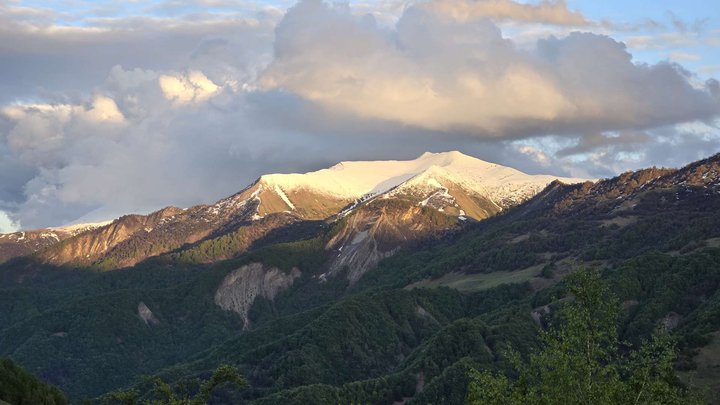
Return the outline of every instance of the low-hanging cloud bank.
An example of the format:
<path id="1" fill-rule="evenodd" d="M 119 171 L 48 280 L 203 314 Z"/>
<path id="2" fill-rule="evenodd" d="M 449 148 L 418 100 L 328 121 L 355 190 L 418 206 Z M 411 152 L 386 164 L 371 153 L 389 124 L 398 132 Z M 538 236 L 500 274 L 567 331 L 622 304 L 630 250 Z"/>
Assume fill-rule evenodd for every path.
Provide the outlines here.
<path id="1" fill-rule="evenodd" d="M 606 176 L 633 167 L 680 164 L 720 148 L 713 122 L 718 116 L 718 82 L 702 81 L 679 65 L 666 62 L 651 65 L 635 63 L 624 45 L 607 36 L 584 32 L 540 39 L 528 47 L 502 34 L 498 21 L 526 22 L 591 28 L 594 24 L 562 2 L 545 1 L 528 5 L 505 0 L 442 0 L 410 6 L 389 27 L 347 6 L 332 6 L 316 0 L 303 0 L 280 18 L 275 14 L 259 21 L 227 17 L 169 25 L 167 20 L 115 21 L 101 29 L 74 29 L 54 35 L 52 27 L 0 31 L 9 48 L 0 48 L 0 56 L 23 54 L 20 45 L 60 65 L 57 73 L 45 65 L 35 73 L 27 68 L 30 59 L 14 58 L 13 66 L 0 67 L 3 77 L 36 74 L 46 93 L 0 78 L 0 88 L 7 90 L 0 100 L 0 232 L 14 223 L 28 229 L 82 220 L 104 219 L 130 212 L 146 212 L 170 204 L 183 206 L 212 201 L 239 190 L 260 174 L 279 171 L 306 171 L 347 159 L 411 158 L 426 150 L 458 150 L 527 171 L 594 177 Z M 114 66 L 105 61 L 86 63 L 87 72 L 66 70 L 104 48 L 103 42 L 119 55 Z M 136 49 L 128 43 L 142 32 L 156 33 Z M 47 39 L 52 37 L 55 50 L 47 49 Z"/>

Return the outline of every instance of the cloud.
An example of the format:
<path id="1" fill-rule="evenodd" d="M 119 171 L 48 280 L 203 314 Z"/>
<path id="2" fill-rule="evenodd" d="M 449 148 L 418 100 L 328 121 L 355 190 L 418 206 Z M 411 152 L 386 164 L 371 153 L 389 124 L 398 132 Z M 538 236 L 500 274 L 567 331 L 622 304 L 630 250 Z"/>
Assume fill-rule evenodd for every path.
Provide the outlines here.
<path id="1" fill-rule="evenodd" d="M 176 101 L 180 103 L 201 102 L 206 100 L 216 94 L 221 89 L 200 71 L 191 71 L 186 75 L 161 75 L 159 78 L 159 84 L 164 94 L 168 99 Z"/>
<path id="2" fill-rule="evenodd" d="M 264 149 L 251 144 L 251 133 L 236 129 L 249 127 L 242 122 L 245 118 L 241 100 L 222 100 L 221 87 L 211 83 L 202 72 L 194 71 L 187 74 L 172 72 L 161 74 L 152 71 L 126 70 L 116 66 L 112 71 L 106 85 L 92 98 L 80 104 L 15 104 L 4 109 L 2 115 L 9 129 L 6 134 L 7 153 L 19 158 L 23 164 L 36 167 L 34 175 L 22 186 L 23 200 L 9 213 L 12 219 L 20 222 L 23 227 L 37 227 L 70 222 L 94 210 L 106 215 L 116 215 L 123 212 L 144 212 L 171 203 L 185 206 L 226 195 L 227 191 L 242 188 L 234 172 L 242 169 L 243 161 L 247 165 L 240 181 L 251 181 L 247 174 L 256 171 L 246 153 Z M 178 80 L 183 86 L 168 89 L 167 78 Z"/>
<path id="3" fill-rule="evenodd" d="M 535 133 L 639 129 L 716 116 L 719 102 L 710 92 L 708 83 L 697 89 L 689 81 L 690 73 L 671 63 L 659 63 L 654 65 L 634 64 L 624 45 L 606 36 L 575 32 L 563 38 L 552 37 L 537 41 L 533 50 L 520 50 L 489 20 L 463 21 L 448 20 L 428 11 L 433 7 L 410 7 L 401 17 L 394 32 L 379 29 L 372 19 L 355 17 L 344 8 L 333 7 L 317 1 L 304 1 L 292 8 L 276 28 L 274 59 L 262 76 L 263 87 L 285 89 L 330 108 L 354 113 L 364 117 L 382 119 L 434 130 L 470 132 L 482 137 L 517 137 Z"/>
<path id="4" fill-rule="evenodd" d="M 706 17 L 700 19 L 696 19 L 692 21 L 687 21 L 679 17 L 671 11 L 667 11 L 666 13 L 669 18 L 671 22 L 673 27 L 679 32 L 686 33 L 684 32 L 691 31 L 698 32 L 703 30 L 710 20 L 710 19 Z"/>
<path id="5" fill-rule="evenodd" d="M 0 115 L 10 123 L 11 127 L 5 138 L 9 149 L 26 162 L 44 165 L 55 165 L 63 163 L 57 160 L 56 152 L 63 149 L 67 146 L 97 133 L 102 133 L 104 137 L 110 137 L 116 134 L 125 123 L 125 119 L 114 100 L 106 96 L 96 94 L 87 105 L 53 104 L 17 104 L 6 107 L 0 110 Z"/>
<path id="6" fill-rule="evenodd" d="M 679 49 L 695 46 L 703 41 L 702 37 L 696 32 L 676 32 L 666 32 L 654 34 L 643 34 L 626 36 L 625 41 L 629 47 L 639 50 L 656 50 Z"/>
<path id="7" fill-rule="evenodd" d="M 399 21 L 396 35 L 389 36 L 375 26 L 371 19 L 358 19 L 343 9 L 331 8 L 323 3 L 310 1 L 297 4 L 276 28 L 275 58 L 263 75 L 261 83 L 267 88 L 284 88 L 316 102 L 366 117 L 390 120 L 437 130 L 467 127 L 476 127 L 493 132 L 501 130 L 513 108 L 522 106 L 522 115 L 527 119 L 549 119 L 572 107 L 557 90 L 556 85 L 523 61 L 495 25 L 488 21 L 460 24 L 439 19 L 421 9 L 409 9 Z M 475 69 L 480 64 L 489 64 L 486 69 Z M 503 59 L 497 63 L 491 61 L 496 58 Z"/>
<path id="8" fill-rule="evenodd" d="M 612 147 L 617 149 L 623 147 L 630 147 L 646 143 L 652 140 L 651 136 L 644 132 L 634 132 L 625 132 L 608 134 L 600 133 L 589 134 L 579 138 L 577 144 L 573 146 L 564 148 L 556 152 L 556 156 L 562 157 L 592 152 L 602 148 Z"/>
<path id="9" fill-rule="evenodd" d="M 446 16 L 459 21 L 465 21 L 486 18 L 498 20 L 507 20 L 525 22 L 533 22 L 559 25 L 584 26 L 592 24 L 580 12 L 568 10 L 565 0 L 543 0 L 536 4 L 529 4 L 508 0 L 437 0 L 420 5 L 431 12 Z"/>
<path id="10" fill-rule="evenodd" d="M 550 165 L 551 160 L 545 152 L 534 147 L 526 145 L 521 145 L 523 146 L 519 146 L 517 150 L 522 154 L 527 156 L 536 162 L 544 166 Z"/>
<path id="11" fill-rule="evenodd" d="M 700 55 L 696 54 L 697 53 L 683 52 L 673 52 L 668 55 L 668 56 L 671 60 L 679 62 L 688 61 L 696 61 L 701 59 Z"/>
<path id="12" fill-rule="evenodd" d="M 7 233 L 14 232 L 18 230 L 18 225 L 13 222 L 5 212 L 1 211 L 0 212 L 0 233 Z"/>
<path id="13" fill-rule="evenodd" d="M 107 122 L 120 123 L 124 122 L 124 116 L 119 110 L 117 105 L 114 100 L 108 97 L 100 95 L 96 95 L 93 100 L 91 108 L 86 111 L 86 115 L 89 120 L 100 122 Z"/>
<path id="14" fill-rule="evenodd" d="M 10 13 L 0 5 L 0 50 L 3 62 L 0 66 L 0 104 L 21 100 L 26 101 L 53 100 L 57 101 L 78 100 L 105 80 L 110 69 L 116 65 L 155 71 L 202 71 L 210 80 L 217 82 L 232 77 L 241 82 L 252 80 L 260 68 L 266 64 L 272 49 L 272 29 L 281 15 L 264 10 L 249 10 L 236 5 L 233 12 L 196 14 L 176 17 L 149 16 L 95 17 L 82 19 L 71 25 L 63 25 L 54 21 L 73 20 L 73 16 L 61 15 L 44 9 L 42 19 L 31 14 Z"/>
<path id="15" fill-rule="evenodd" d="M 696 133 L 678 128 L 664 128 L 653 131 L 650 138 L 647 142 L 630 145 L 610 145 L 606 147 L 597 149 L 581 159 L 574 160 L 575 166 L 586 165 L 600 177 L 612 177 L 624 171 L 656 166 L 661 167 L 681 167 L 690 162 L 704 158 L 720 151 L 720 138 L 717 134 L 717 127 L 711 132 Z"/>
<path id="16" fill-rule="evenodd" d="M 543 151 L 549 159 L 545 164 L 549 167 L 562 168 L 578 177 L 612 177 L 622 172 L 655 166 L 662 167 L 680 167 L 690 162 L 707 157 L 720 151 L 720 135 L 718 131 L 720 122 L 705 123 L 699 122 L 692 122 L 642 131 L 611 132 L 587 134 L 571 140 L 565 137 L 549 136 L 531 140 L 536 149 Z M 522 147 L 526 141 L 517 142 L 517 147 Z"/>

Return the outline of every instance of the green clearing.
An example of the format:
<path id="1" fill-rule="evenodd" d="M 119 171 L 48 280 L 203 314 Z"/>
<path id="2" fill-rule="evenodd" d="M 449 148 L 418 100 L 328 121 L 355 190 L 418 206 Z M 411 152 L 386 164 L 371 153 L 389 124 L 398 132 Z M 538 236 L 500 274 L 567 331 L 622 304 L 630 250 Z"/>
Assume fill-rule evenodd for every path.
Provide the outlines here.
<path id="1" fill-rule="evenodd" d="M 522 270 L 512 271 L 499 271 L 488 273 L 468 274 L 456 272 L 452 272 L 433 280 L 427 279 L 408 285 L 405 289 L 424 288 L 435 288 L 444 286 L 455 289 L 462 292 L 469 292 L 485 290 L 505 284 L 513 284 L 526 282 L 539 275 L 542 265 L 537 265 Z"/>
<path id="2" fill-rule="evenodd" d="M 707 247 L 714 248 L 720 248 L 720 238 L 709 238 L 711 239 L 707 239 L 706 242 Z"/>

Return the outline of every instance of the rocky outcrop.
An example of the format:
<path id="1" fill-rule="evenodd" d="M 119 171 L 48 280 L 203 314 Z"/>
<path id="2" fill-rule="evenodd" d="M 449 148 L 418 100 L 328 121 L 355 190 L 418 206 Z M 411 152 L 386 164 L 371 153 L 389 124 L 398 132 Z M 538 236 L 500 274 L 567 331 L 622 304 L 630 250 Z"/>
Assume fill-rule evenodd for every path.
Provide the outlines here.
<path id="1" fill-rule="evenodd" d="M 675 312 L 670 312 L 663 317 L 663 318 L 659 320 L 659 325 L 664 331 L 668 332 L 674 329 L 682 322 L 683 318 L 681 315 Z"/>
<path id="2" fill-rule="evenodd" d="M 485 219 L 532 196 L 544 183 L 518 183 L 513 185 L 519 190 L 516 194 L 498 185 L 486 189 L 476 185 L 472 187 L 453 180 L 449 173 L 440 167 L 432 166 L 425 171 L 382 194 L 372 196 L 338 215 L 342 219 L 338 224 L 338 230 L 326 246 L 328 250 L 335 251 L 335 257 L 331 262 L 328 272 L 320 276 L 320 281 L 344 271 L 351 285 L 357 282 L 365 272 L 373 268 L 382 260 L 392 255 L 402 247 L 445 235 L 449 231 L 459 229 L 465 223 Z M 496 198 L 497 202 L 481 193 L 486 192 Z"/>
<path id="3" fill-rule="evenodd" d="M 144 321 L 146 325 L 155 325 L 161 323 L 155 316 L 152 311 L 148 308 L 144 302 L 140 302 L 137 309 L 139 317 Z"/>
<path id="4" fill-rule="evenodd" d="M 363 274 L 377 265 L 381 260 L 394 254 L 400 247 L 426 239 L 439 236 L 450 230 L 458 228 L 461 222 L 456 217 L 448 215 L 426 206 L 422 206 L 413 202 L 388 199 L 378 199 L 356 210 L 341 222 L 336 233 L 327 243 L 326 248 L 334 252 L 335 256 L 331 261 L 328 273 L 320 276 L 321 281 L 329 275 L 335 275 L 344 271 L 351 285 L 357 282 Z"/>
<path id="5" fill-rule="evenodd" d="M 244 321 L 244 329 L 249 328 L 250 323 L 248 314 L 251 307 L 257 297 L 262 297 L 271 300 L 281 291 L 290 287 L 301 274 L 300 269 L 294 268 L 288 273 L 273 267 L 267 267 L 260 263 L 252 263 L 234 270 L 225 277 L 216 291 L 214 298 L 215 303 L 224 309 L 238 313 Z"/>

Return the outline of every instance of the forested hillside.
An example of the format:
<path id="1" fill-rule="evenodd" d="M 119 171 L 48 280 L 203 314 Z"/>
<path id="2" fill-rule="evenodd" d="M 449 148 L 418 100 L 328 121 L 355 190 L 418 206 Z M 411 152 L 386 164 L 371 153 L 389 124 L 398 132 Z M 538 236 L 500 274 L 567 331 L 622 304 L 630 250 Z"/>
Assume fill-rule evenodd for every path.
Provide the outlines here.
<path id="1" fill-rule="evenodd" d="M 140 399 L 153 397 L 152 375 L 176 388 L 197 378 L 204 380 L 223 363 L 236 367 L 250 385 L 241 389 L 226 387 L 216 393 L 215 400 L 260 403 L 463 403 L 476 370 L 514 377 L 514 363 L 504 354 L 512 347 L 522 359 L 543 348 L 542 332 L 558 321 L 558 311 L 572 296 L 566 288 L 567 275 L 594 271 L 618 300 L 619 310 L 615 324 L 619 341 L 638 347 L 659 330 L 676 342 L 678 357 L 672 361 L 675 388 L 698 387 L 710 402 L 717 398 L 717 337 L 720 331 L 720 155 L 678 170 L 648 169 L 593 183 L 570 185 L 554 182 L 529 201 L 488 219 L 463 225 L 449 233 L 420 239 L 393 252 L 355 281 L 330 270 L 338 252 L 326 247 L 348 220 L 310 222 L 269 238 L 233 258 L 224 257 L 225 245 L 237 243 L 230 235 L 112 272 L 57 267 L 25 257 L 0 266 L 0 357 L 8 357 L 42 380 L 61 387 L 72 401 L 108 399 L 107 393 L 135 389 Z M 206 258 L 223 258 L 210 264 Z"/>
<path id="2" fill-rule="evenodd" d="M 0 359 L 0 403 L 7 403 L 15 405 L 47 404 L 50 405 L 64 405 L 69 403 L 64 394 L 57 388 L 41 382 L 37 378 L 8 359 Z"/>

